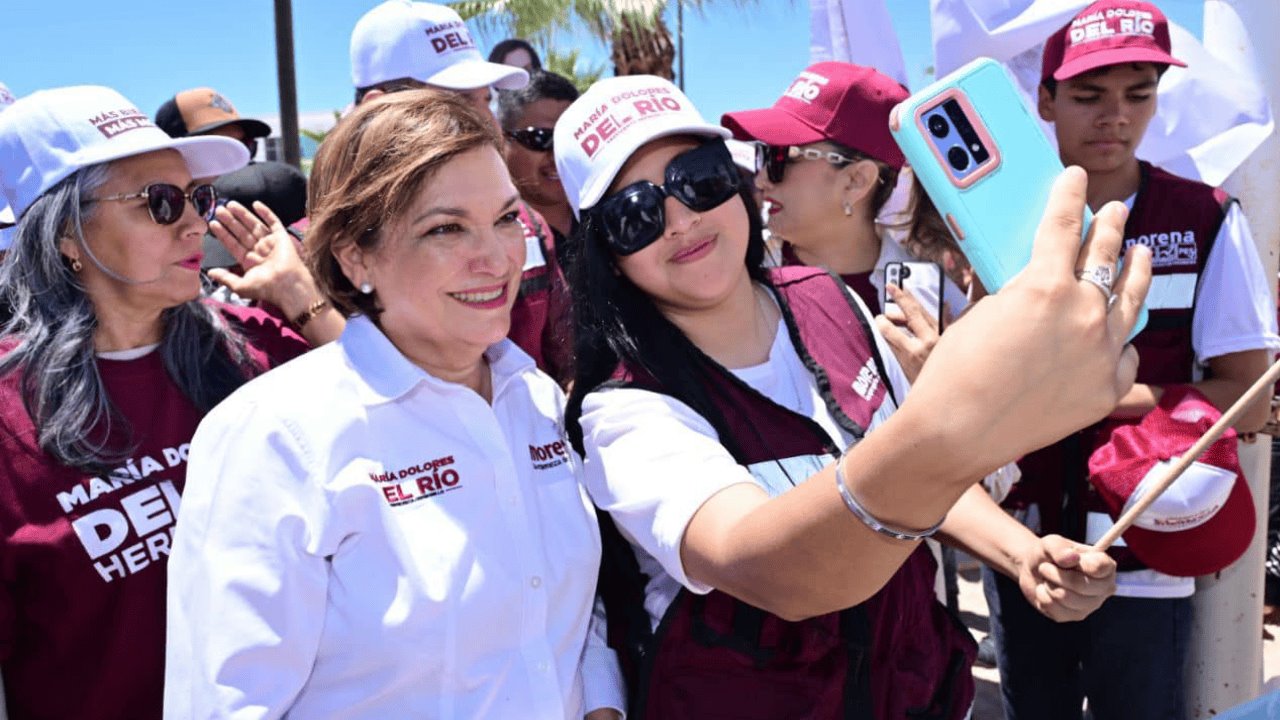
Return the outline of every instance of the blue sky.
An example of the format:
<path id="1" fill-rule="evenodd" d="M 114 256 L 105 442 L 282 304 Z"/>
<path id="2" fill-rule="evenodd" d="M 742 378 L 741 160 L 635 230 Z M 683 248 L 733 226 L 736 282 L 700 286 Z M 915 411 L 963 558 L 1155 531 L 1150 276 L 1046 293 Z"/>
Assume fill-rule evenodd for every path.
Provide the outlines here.
<path id="1" fill-rule="evenodd" d="M 230 99 L 244 117 L 278 113 L 272 6 L 270 0 L 216 0 L 201 2 L 138 0 L 123 3 L 94 0 L 0 0 L 0 78 L 18 97 L 43 87 L 98 83 L 116 88 L 150 114 L 177 90 L 204 85 L 213 86 Z M 806 0 L 758 0 L 748 9 L 727 0 L 706 0 L 704 11 L 685 11 L 686 91 L 708 119 L 725 111 L 770 105 L 809 60 L 809 8 Z M 380 0 L 293 0 L 299 108 L 304 112 L 343 108 L 352 98 L 347 50 L 350 32 L 357 19 Z M 889 0 L 913 85 L 917 84 L 925 68 L 932 64 L 927 0 Z M 1199 34 L 1201 0 L 1164 0 L 1159 3 L 1171 18 Z M 565 44 L 581 47 L 587 60 L 607 64 L 607 48 L 586 37 L 564 37 Z M 503 37 L 477 33 L 478 42 L 486 49 Z"/>

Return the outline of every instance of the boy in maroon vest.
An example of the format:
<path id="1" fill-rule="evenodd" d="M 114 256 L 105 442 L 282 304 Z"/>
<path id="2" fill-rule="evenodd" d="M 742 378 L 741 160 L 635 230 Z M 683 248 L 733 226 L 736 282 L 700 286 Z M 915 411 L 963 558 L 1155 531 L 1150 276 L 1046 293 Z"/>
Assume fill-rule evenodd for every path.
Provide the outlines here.
<path id="1" fill-rule="evenodd" d="M 1153 283 L 1146 302 L 1152 316 L 1146 329 L 1133 340 L 1141 359 L 1137 381 L 1112 414 L 1119 418 L 1140 417 L 1155 407 L 1166 384 L 1191 383 L 1222 411 L 1228 407 L 1267 369 L 1269 353 L 1280 347 L 1269 286 L 1239 203 L 1212 187 L 1168 173 L 1137 159 L 1135 153 L 1156 110 L 1156 84 L 1169 65 L 1186 65 L 1171 55 L 1167 20 L 1153 4 L 1131 0 L 1099 0 L 1046 41 L 1038 106 L 1042 119 L 1053 124 L 1062 162 L 1081 166 L 1089 173 L 1088 202 L 1095 211 L 1108 201 L 1125 201 L 1131 212 L 1125 228 L 1125 246 L 1140 242 L 1153 250 Z M 1095 720 L 1184 718 L 1182 679 L 1190 637 L 1193 578 L 1161 574 L 1121 551 L 1116 595 L 1085 621 L 1056 625 L 1029 606 L 1016 586 L 988 571 L 984 580 L 992 613 L 1006 717 L 1010 720 L 1079 720 L 1085 695 Z M 1094 542 L 1111 526 L 1111 518 L 1091 501 L 1083 473 L 1090 448 L 1086 436 L 1074 435 L 1023 460 L 1023 480 L 1008 502 L 1032 529 Z M 1255 430 L 1263 424 L 1268 407 L 1258 403 L 1236 426 L 1242 431 Z"/>

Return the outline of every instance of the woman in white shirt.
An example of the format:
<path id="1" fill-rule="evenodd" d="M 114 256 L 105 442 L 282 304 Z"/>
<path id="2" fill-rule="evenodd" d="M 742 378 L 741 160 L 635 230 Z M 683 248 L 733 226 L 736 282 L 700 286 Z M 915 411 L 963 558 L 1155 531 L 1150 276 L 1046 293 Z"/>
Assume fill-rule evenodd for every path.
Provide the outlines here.
<path id="1" fill-rule="evenodd" d="M 975 307 L 941 340 L 907 400 L 905 376 L 867 319 L 867 309 L 835 278 L 810 268 L 761 269 L 760 225 L 721 140 L 728 132 L 704 121 L 684 95 L 664 79 L 642 76 L 601 80 L 565 111 L 556 126 L 556 167 L 581 221 L 569 283 L 575 294 L 577 375 L 566 413 L 568 436 L 584 452 L 588 490 L 619 531 L 607 543 L 604 586 L 612 633 L 618 631 L 632 685 L 631 717 L 963 718 L 972 695 L 971 648 L 932 608 L 931 571 L 917 541 L 935 531 L 1013 574 L 1043 613 L 1062 620 L 1084 617 L 1114 589 L 1114 564 L 1104 555 L 1060 538 L 1037 539 L 1001 512 L 974 485 L 976 479 L 1068 430 L 1103 416 L 1134 378 L 1133 357 L 1122 343 L 1148 281 L 1146 255 L 1131 255 L 1112 313 L 1096 288 L 1073 277 L 1074 267 L 1104 263 L 1118 252 L 1124 208 L 1105 208 L 1084 251 L 1077 241 L 1085 193 L 1081 173 L 1070 171 L 1059 181 L 1031 268 L 1005 290 Z M 1042 417 L 1046 401 L 1071 406 L 1064 412 Z"/>
<path id="2" fill-rule="evenodd" d="M 360 106 L 337 126 L 318 152 L 311 179 L 308 260 L 326 297 L 350 319 L 340 340 L 252 383 L 209 414 L 192 440 L 192 462 L 170 569 L 166 717 L 343 718 L 583 718 L 616 718 L 621 707 L 612 653 L 589 635 L 600 547 L 595 517 L 578 481 L 578 462 L 561 436 L 562 392 L 506 336 L 526 250 L 517 215 L 518 196 L 502 161 L 497 131 L 454 94 L 425 90 L 395 94 Z"/>

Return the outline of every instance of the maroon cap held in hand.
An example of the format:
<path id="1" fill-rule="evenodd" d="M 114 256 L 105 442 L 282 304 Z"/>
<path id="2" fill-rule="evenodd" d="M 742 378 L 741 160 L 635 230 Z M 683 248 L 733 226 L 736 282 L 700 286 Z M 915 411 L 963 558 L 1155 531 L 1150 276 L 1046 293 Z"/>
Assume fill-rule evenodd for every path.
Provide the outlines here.
<path id="1" fill-rule="evenodd" d="M 1253 500 L 1238 460 L 1236 434 L 1229 429 L 1167 489 L 1122 537 L 1139 560 L 1155 570 L 1177 576 L 1196 576 L 1217 572 L 1237 560 L 1248 548 L 1256 526 Z M 1198 391 L 1190 385 L 1167 385 L 1157 407 L 1138 420 L 1108 420 L 1099 431 L 1098 444 L 1088 460 L 1089 481 L 1114 521 L 1137 502 L 1165 475 L 1166 469 L 1221 417 L 1221 413 Z"/>

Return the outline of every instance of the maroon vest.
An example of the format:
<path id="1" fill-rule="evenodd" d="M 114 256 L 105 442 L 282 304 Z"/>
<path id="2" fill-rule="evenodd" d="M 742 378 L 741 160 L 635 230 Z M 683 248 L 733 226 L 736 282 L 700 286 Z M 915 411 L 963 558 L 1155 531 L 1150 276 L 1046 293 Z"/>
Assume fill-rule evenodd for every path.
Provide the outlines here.
<path id="1" fill-rule="evenodd" d="M 882 310 L 882 302 L 879 292 L 870 280 L 874 269 L 868 272 L 843 274 L 839 276 L 845 283 L 850 288 L 861 298 L 868 308 L 875 312 Z M 791 243 L 784 241 L 781 247 L 782 266 L 802 266 L 806 265 L 797 256 Z"/>
<path id="2" fill-rule="evenodd" d="M 645 584 L 629 544 L 602 512 L 605 557 L 600 589 L 608 612 L 611 644 L 620 651 L 631 692 L 630 716 L 642 720 L 721 717 L 739 720 L 777 720 L 781 718 L 887 720 L 919 719 L 956 720 L 965 716 L 975 693 L 970 669 L 977 649 L 967 630 L 933 596 L 936 565 L 926 546 L 919 547 L 879 593 L 855 608 L 792 623 L 716 590 L 702 597 L 681 589 L 654 633 L 642 604 Z M 823 270 L 794 267 L 774 270 L 772 278 L 792 342 L 817 384 L 835 421 L 859 439 L 886 396 L 885 372 L 867 321 L 848 296 L 843 283 Z M 840 454 L 840 447 L 813 420 L 775 404 L 709 358 L 703 357 L 699 374 L 729 429 L 726 446 L 741 465 L 783 473 L 779 459 Z M 637 373 L 620 372 L 618 384 L 664 392 L 656 382 Z"/>
<path id="3" fill-rule="evenodd" d="M 1140 162 L 1141 182 L 1124 230 L 1126 248 L 1139 243 L 1152 249 L 1153 283 L 1147 300 L 1150 316 L 1147 326 L 1132 342 L 1141 358 L 1136 382 L 1159 385 L 1191 383 L 1195 362 L 1191 331 L 1199 281 L 1229 205 L 1235 201 L 1220 190 Z M 1106 511 L 1088 487 L 1086 461 L 1095 445 L 1096 425 L 1027 456 L 1019 464 L 1024 475 L 1004 504 L 1011 507 L 1039 506 L 1043 531 L 1083 540 L 1085 511 Z M 1125 571 L 1144 567 L 1124 548 L 1115 548 L 1111 553 Z"/>
<path id="4" fill-rule="evenodd" d="M 1148 326 L 1132 341 L 1141 358 L 1136 382 L 1159 385 L 1192 382 L 1195 357 L 1191 339 L 1191 327 L 1199 281 L 1229 205 L 1235 201 L 1222 191 L 1196 181 L 1176 176 L 1143 162 L 1141 166 L 1142 181 L 1125 229 L 1125 250 L 1135 244 L 1144 244 L 1152 250 L 1153 285 L 1148 300 L 1150 315 Z"/>
<path id="5" fill-rule="evenodd" d="M 519 205 L 519 220 L 527 244 L 536 244 L 545 261 L 523 271 L 518 295 L 511 312 L 511 323 L 508 337 L 533 358 L 538 367 L 559 382 L 567 381 L 572 375 L 571 361 L 572 345 L 569 329 L 568 295 L 561 269 L 557 263 L 552 233 L 544 218 L 522 201 Z"/>

